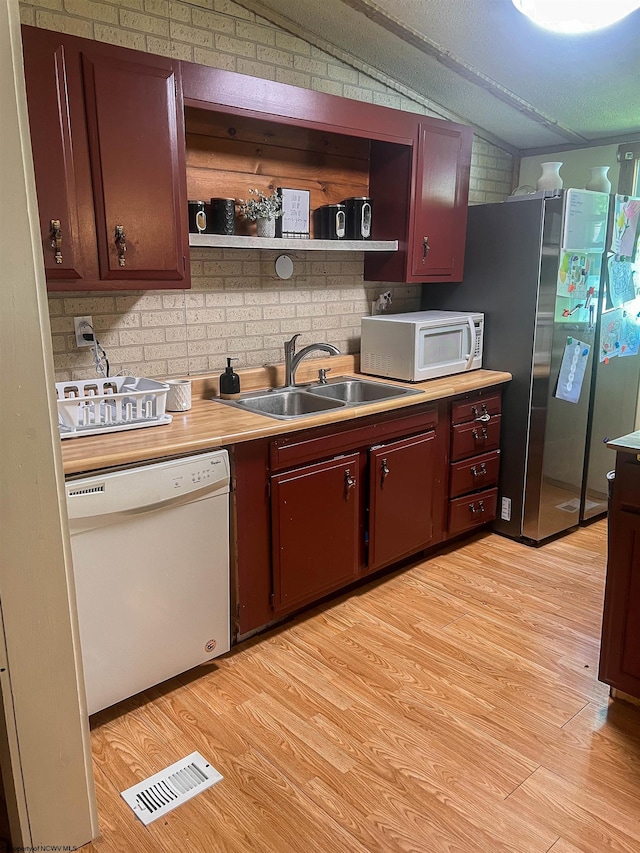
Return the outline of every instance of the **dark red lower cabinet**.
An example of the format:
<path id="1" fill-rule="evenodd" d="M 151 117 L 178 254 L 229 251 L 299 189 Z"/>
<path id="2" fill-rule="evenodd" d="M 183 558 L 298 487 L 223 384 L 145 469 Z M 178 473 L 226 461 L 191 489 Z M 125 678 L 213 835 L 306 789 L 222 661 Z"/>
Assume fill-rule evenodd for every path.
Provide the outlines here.
<path id="1" fill-rule="evenodd" d="M 368 569 L 374 570 L 428 546 L 433 538 L 433 506 L 436 435 L 435 430 L 424 434 L 370 449 L 369 527 L 369 548 Z"/>
<path id="2" fill-rule="evenodd" d="M 613 496 L 610 503 L 608 530 L 608 555 L 599 675 L 600 680 L 640 700 L 640 459 L 632 452 L 617 452 L 616 476 L 613 486 Z"/>
<path id="3" fill-rule="evenodd" d="M 311 601 L 356 579 L 363 561 L 362 546 L 363 510 L 362 489 L 364 454 L 355 453 L 273 476 L 271 480 L 273 563 L 273 606 L 275 612 L 287 611 Z"/>

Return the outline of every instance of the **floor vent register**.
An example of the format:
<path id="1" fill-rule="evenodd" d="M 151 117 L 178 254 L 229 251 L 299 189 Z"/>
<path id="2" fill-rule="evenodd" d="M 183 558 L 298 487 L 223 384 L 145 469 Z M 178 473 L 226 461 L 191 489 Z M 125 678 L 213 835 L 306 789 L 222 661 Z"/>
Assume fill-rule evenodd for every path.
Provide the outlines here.
<path id="1" fill-rule="evenodd" d="M 154 775 L 122 792 L 121 795 L 142 823 L 146 825 L 163 816 L 172 810 L 222 779 L 222 775 L 212 767 L 200 753 L 195 752 Z"/>

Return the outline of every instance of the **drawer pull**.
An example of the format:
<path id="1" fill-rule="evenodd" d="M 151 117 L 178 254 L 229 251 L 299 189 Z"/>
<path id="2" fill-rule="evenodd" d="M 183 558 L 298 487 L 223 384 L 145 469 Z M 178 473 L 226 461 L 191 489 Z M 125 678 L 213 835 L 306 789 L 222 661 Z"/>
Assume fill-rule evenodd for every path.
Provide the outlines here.
<path id="1" fill-rule="evenodd" d="M 476 420 L 482 422 L 488 422 L 492 416 L 488 412 L 487 408 L 485 403 L 482 403 L 480 412 L 477 406 L 472 406 L 471 411 L 475 419 Z"/>
<path id="2" fill-rule="evenodd" d="M 349 500 L 351 488 L 352 489 L 356 487 L 356 479 L 353 477 L 351 475 L 350 469 L 346 469 L 344 474 L 345 480 L 345 500 Z"/>
<path id="3" fill-rule="evenodd" d="M 484 476 L 487 474 L 486 466 L 484 462 L 479 466 L 479 468 L 474 465 L 471 468 L 471 470 L 473 477 L 477 477 Z"/>
<path id="4" fill-rule="evenodd" d="M 481 499 L 477 504 L 473 503 L 469 504 L 469 508 L 470 512 L 474 515 L 481 514 L 485 512 L 484 502 Z"/>
<path id="5" fill-rule="evenodd" d="M 485 441 L 488 437 L 487 429 L 483 427 L 479 432 L 475 427 L 472 431 L 473 438 L 477 441 L 481 440 Z"/>

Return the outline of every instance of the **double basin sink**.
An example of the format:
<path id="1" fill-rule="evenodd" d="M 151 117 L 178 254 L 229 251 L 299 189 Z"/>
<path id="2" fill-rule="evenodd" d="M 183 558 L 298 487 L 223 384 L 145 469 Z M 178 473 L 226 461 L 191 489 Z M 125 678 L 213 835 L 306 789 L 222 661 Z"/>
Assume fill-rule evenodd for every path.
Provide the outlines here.
<path id="1" fill-rule="evenodd" d="M 243 394 L 236 400 L 219 401 L 238 408 L 280 419 L 289 419 L 332 411 L 339 409 L 424 393 L 417 389 L 400 387 L 396 385 L 352 378 L 330 381 L 325 384 L 316 383 L 288 388 L 281 388 L 264 391 L 250 392 Z"/>

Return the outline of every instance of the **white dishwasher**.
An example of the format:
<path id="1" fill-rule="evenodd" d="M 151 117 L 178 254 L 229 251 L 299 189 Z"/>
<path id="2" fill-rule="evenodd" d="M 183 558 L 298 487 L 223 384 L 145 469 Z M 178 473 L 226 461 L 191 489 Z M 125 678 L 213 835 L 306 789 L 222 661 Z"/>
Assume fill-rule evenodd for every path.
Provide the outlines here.
<path id="1" fill-rule="evenodd" d="M 112 470 L 67 480 L 66 490 L 88 710 L 90 715 L 223 653 L 230 649 L 229 543 L 229 461 L 227 451 L 220 450 L 123 470 Z"/>

